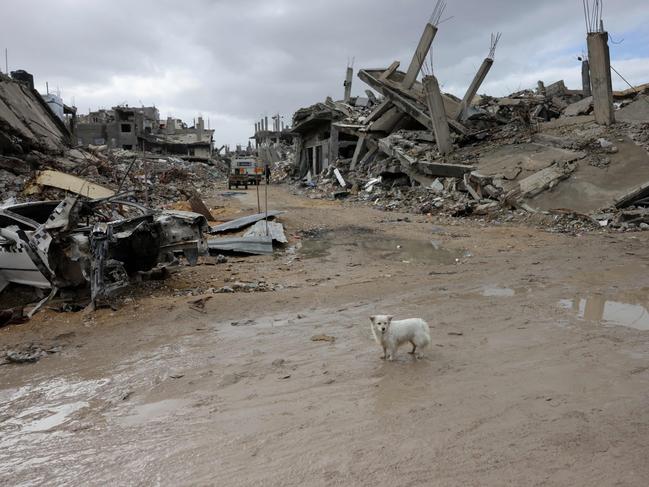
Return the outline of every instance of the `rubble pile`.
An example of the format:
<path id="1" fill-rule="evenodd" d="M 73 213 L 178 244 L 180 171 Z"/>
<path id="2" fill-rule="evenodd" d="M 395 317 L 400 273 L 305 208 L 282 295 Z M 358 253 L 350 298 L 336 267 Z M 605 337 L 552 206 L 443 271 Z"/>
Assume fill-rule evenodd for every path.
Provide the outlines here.
<path id="1" fill-rule="evenodd" d="M 596 124 L 594 98 L 588 91 L 568 89 L 562 80 L 548 85 L 540 81 L 535 89 L 522 90 L 505 97 L 477 95 L 477 89 L 490 68 L 499 36 L 493 36 L 490 54 L 464 98 L 440 92 L 434 75 L 424 76 L 421 82 L 410 74 L 422 68 L 420 51 L 416 52 L 407 73 L 399 70 L 399 61 L 384 69 L 360 70 L 358 77 L 370 87 L 367 98 L 349 98 L 344 101 L 327 100 L 298 110 L 293 117 L 293 132 L 296 136 L 293 169 L 282 166 L 276 181 L 292 177 L 297 191 L 311 198 L 331 198 L 365 202 L 387 211 L 403 211 L 447 217 L 474 217 L 495 220 L 530 220 L 529 214 L 545 215 L 533 220 L 563 231 L 609 227 L 621 230 L 646 228 L 620 216 L 617 200 L 627 194 L 633 194 L 638 183 L 649 179 L 649 84 L 613 94 L 617 124 Z M 604 211 L 614 214 L 609 218 L 594 218 Z"/>
<path id="2" fill-rule="evenodd" d="M 91 145 L 85 149 L 74 148 L 68 127 L 59 119 L 36 91 L 26 84 L 1 75 L 0 80 L 0 268 L 0 294 L 7 289 L 32 289 L 31 293 L 10 292 L 2 294 L 9 307 L 0 311 L 0 325 L 24 322 L 55 296 L 64 302 L 63 309 L 93 308 L 111 303 L 114 296 L 132 283 L 169 276 L 168 269 L 177 267 L 183 257 L 189 265 L 197 265 L 200 256 L 208 254 L 207 235 L 211 216 L 199 196 L 201 191 L 210 188 L 227 174 L 227 162 L 216 153 L 216 157 L 183 157 L 164 155 L 160 152 L 142 152 Z M 197 207 L 199 213 L 166 209 L 185 201 L 192 210 Z"/>
<path id="3" fill-rule="evenodd" d="M 55 199 L 65 196 L 65 190 L 38 185 L 39 171 L 52 170 L 81 178 L 86 181 L 115 190 L 131 191 L 139 201 L 148 201 L 151 206 L 159 206 L 189 198 L 194 192 L 208 189 L 218 181 L 222 181 L 227 173 L 227 164 L 219 160 L 212 160 L 208 163 L 187 161 L 176 156 L 165 156 L 149 153 L 140 153 L 124 150 L 108 151 L 105 146 L 99 147 L 92 147 L 88 150 L 72 149 L 65 151 L 60 155 L 47 155 L 34 150 L 21 159 L 14 157 L 0 156 L 0 165 L 8 160 L 12 161 L 11 172 L 0 170 L 0 187 L 5 198 L 12 197 L 19 201 L 33 200 L 37 194 L 40 199 Z"/>

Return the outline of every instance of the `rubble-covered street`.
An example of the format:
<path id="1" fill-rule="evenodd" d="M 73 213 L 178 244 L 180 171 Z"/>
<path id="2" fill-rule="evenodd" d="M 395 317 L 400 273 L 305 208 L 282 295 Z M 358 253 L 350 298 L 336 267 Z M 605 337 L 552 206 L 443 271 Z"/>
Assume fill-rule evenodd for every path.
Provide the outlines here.
<path id="1" fill-rule="evenodd" d="M 220 485 L 419 485 L 433 478 L 438 485 L 641 485 L 649 473 L 644 459 L 647 446 L 647 354 L 649 321 L 645 262 L 649 255 L 644 234 L 600 232 L 566 235 L 528 227 L 470 222 L 439 226 L 427 216 L 385 212 L 353 204 L 306 199 L 289 194 L 286 186 L 271 186 L 271 194 L 291 241 L 280 255 L 236 259 L 212 266 L 185 267 L 162 285 L 133 289 L 116 310 L 102 309 L 92 314 L 44 310 L 26 324 L 1 330 L 3 348 L 38 347 L 49 355 L 31 366 L 2 366 L 0 477 L 5 484 L 46 483 L 52 478 L 95 484 L 211 484 L 217 471 Z M 432 325 L 433 351 L 419 364 L 403 351 L 396 363 L 384 363 L 371 337 L 368 316 L 382 309 L 399 309 L 401 314 L 425 317 Z M 208 202 L 225 206 L 230 215 L 256 207 L 254 192 L 224 197 L 222 187 Z M 273 291 L 214 294 L 216 289 L 233 282 L 266 283 Z"/>

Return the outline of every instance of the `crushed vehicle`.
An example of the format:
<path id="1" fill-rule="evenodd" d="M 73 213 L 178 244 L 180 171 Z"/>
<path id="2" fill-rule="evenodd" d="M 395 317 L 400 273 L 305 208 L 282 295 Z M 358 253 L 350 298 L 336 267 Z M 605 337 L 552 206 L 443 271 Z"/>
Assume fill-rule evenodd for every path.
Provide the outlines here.
<path id="1" fill-rule="evenodd" d="M 201 215 L 189 212 L 150 209 L 128 199 L 128 195 L 124 194 L 102 199 L 88 200 L 73 195 L 61 201 L 45 201 L 16 204 L 11 202 L 0 206 L 0 292 L 13 283 L 51 290 L 50 296 L 63 289 L 90 292 L 91 304 L 102 298 L 106 298 L 129 284 L 131 276 L 177 262 L 179 257 L 185 257 L 190 265 L 196 265 L 199 255 L 207 253 L 207 243 L 204 235 L 208 228 L 207 219 Z"/>

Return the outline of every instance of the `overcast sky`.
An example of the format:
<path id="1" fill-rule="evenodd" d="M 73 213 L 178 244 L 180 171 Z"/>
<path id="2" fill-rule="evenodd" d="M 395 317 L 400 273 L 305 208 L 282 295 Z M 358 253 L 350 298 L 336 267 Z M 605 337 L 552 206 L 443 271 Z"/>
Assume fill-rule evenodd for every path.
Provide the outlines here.
<path id="1" fill-rule="evenodd" d="M 34 74 L 38 90 L 59 87 L 66 103 L 76 105 L 82 113 L 119 104 L 158 106 L 162 118 L 171 115 L 190 121 L 199 114 L 210 120 L 217 144 L 246 143 L 259 117 L 280 112 L 288 122 L 296 109 L 331 97 L 341 99 L 347 59 L 355 58 L 355 68 L 382 68 L 399 59 L 406 68 L 435 2 L 429 0 L 171 0 L 1 0 L 0 48 L 9 48 L 9 70 L 24 69 Z M 448 8 L 433 47 L 435 70 L 444 90 L 461 97 L 488 50 L 491 31 L 503 33 L 493 69 L 480 91 L 496 96 L 535 86 L 539 78 L 548 83 L 564 78 L 569 87 L 580 88 L 580 65 L 576 59 L 585 48 L 585 24 L 581 0 L 447 0 Z M 612 38 L 611 48 L 612 64 L 633 84 L 649 82 L 649 0 L 605 0 L 604 20 Z M 367 87 L 355 76 L 353 92 L 360 95 Z M 627 86 L 615 75 L 614 85 L 622 89 Z"/>

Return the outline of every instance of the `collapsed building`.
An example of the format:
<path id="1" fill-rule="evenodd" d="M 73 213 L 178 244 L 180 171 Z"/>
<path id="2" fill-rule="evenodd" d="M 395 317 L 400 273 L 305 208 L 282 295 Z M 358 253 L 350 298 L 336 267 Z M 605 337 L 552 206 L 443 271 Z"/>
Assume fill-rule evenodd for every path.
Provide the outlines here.
<path id="1" fill-rule="evenodd" d="M 571 215 L 595 226 L 613 225 L 623 229 L 639 225 L 642 219 L 631 220 L 619 214 L 620 202 L 638 201 L 649 196 L 649 184 L 638 187 L 638 181 L 649 181 L 649 97 L 648 84 L 615 93 L 612 89 L 608 34 L 604 31 L 602 18 L 588 23 L 588 59 L 582 62 L 583 87 L 571 91 L 562 80 L 547 85 L 541 80 L 536 88 L 501 97 L 477 95 L 493 64 L 501 34 L 492 35 L 488 53 L 463 97 L 442 92 L 428 55 L 438 31 L 444 5 L 440 1 L 428 22 L 405 72 L 398 60 L 383 69 L 361 69 L 357 77 L 369 86 L 368 101 L 351 98 L 352 68 L 348 68 L 343 101 L 330 100 L 296 111 L 293 120 L 295 158 L 291 173 L 312 193 L 340 197 L 341 193 L 388 210 L 404 209 L 423 213 L 438 213 L 457 216 L 497 214 L 515 209 L 530 213 Z"/>
<path id="2" fill-rule="evenodd" d="M 255 125 L 254 135 L 249 139 L 254 140 L 255 144 L 254 151 L 261 160 L 264 165 L 273 164 L 287 159 L 292 152 L 291 147 L 294 140 L 294 136 L 290 128 L 285 126 L 281 116 L 278 114 L 272 117 L 273 122 L 273 126 L 269 128 L 269 120 L 267 116 L 262 118 Z M 239 145 L 235 153 L 249 155 L 253 153 L 253 148 L 250 141 L 247 148 L 244 152 Z"/>
<path id="3" fill-rule="evenodd" d="M 79 146 L 105 145 L 110 149 L 141 150 L 205 160 L 209 159 L 213 154 L 214 130 L 205 127 L 204 119 L 200 116 L 194 126 L 190 128 L 180 120 L 168 117 L 165 122 L 160 121 L 159 110 L 155 107 L 139 107 L 117 106 L 109 110 L 99 110 L 80 117 L 75 134 Z"/>
<path id="4" fill-rule="evenodd" d="M 121 144 L 128 145 L 148 141 L 144 148 L 158 149 L 156 133 L 165 128 L 163 147 L 167 147 L 174 136 L 188 139 L 173 139 L 187 155 L 187 147 L 198 146 L 197 159 L 121 149 L 108 150 L 107 145 L 90 144 L 89 150 L 75 148 L 75 137 L 49 104 L 27 82 L 0 75 L 0 263 L 0 293 L 21 285 L 46 292 L 44 299 L 30 310 L 26 306 L 2 314 L 1 327 L 5 318 L 20 320 L 30 316 L 44 303 L 56 295 L 82 306 L 106 303 L 119 291 L 150 273 L 166 273 L 183 259 L 190 265 L 196 264 L 199 256 L 207 253 L 208 218 L 199 212 L 205 210 L 198 194 L 201 190 L 223 179 L 226 170 L 221 161 L 210 159 L 213 131 L 205 130 L 200 119 L 197 128 L 188 128 L 178 121 L 157 127 L 157 110 L 119 108 L 113 112 L 98 112 L 86 118 L 83 124 L 94 124 L 103 130 L 110 126 L 114 132 L 101 132 L 107 137 L 113 134 Z M 192 139 L 192 131 L 200 135 Z"/>

